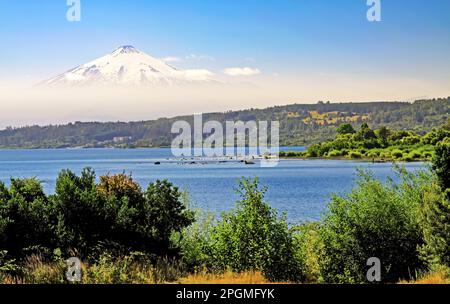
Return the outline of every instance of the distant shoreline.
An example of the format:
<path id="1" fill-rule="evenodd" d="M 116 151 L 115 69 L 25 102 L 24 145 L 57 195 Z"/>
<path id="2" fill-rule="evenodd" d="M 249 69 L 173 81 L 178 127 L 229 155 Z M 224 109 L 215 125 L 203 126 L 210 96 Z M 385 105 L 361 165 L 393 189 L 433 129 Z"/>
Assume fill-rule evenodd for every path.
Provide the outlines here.
<path id="1" fill-rule="evenodd" d="M 303 161 L 312 160 L 324 160 L 345 161 L 349 161 L 367 163 L 422 163 L 426 163 L 431 161 L 429 160 L 422 159 L 408 160 L 409 161 L 404 160 L 382 159 L 376 159 L 361 157 L 363 158 L 353 159 L 345 157 L 303 157 L 297 156 L 295 157 L 280 157 L 280 159 L 285 160 L 305 160 Z"/>
<path id="2" fill-rule="evenodd" d="M 301 156 L 295 155 L 297 156 L 282 156 L 278 158 L 281 160 L 296 160 L 303 161 L 314 160 L 337 161 L 349 161 L 365 163 L 422 163 L 420 162 L 426 163 L 431 161 L 427 159 L 403 160 L 372 158 L 368 157 L 354 158 L 349 158 L 344 156 L 326 157 L 317 157 Z M 148 150 L 165 149 L 169 149 L 172 147 L 161 146 L 163 147 L 95 147 L 78 147 L 74 148 L 70 147 L 66 148 L 8 148 L 0 147 L 0 151 L 13 151 L 18 150 L 41 151 L 48 150 L 46 151 L 81 150 Z M 300 148 L 300 146 L 284 146 L 280 147 L 285 149 L 294 148 Z M 288 150 L 284 152 L 292 152 Z"/>
<path id="3" fill-rule="evenodd" d="M 212 112 L 203 114 L 204 121 L 217 121 L 221 123 L 228 121 L 276 121 L 280 122 L 279 139 L 279 145 L 284 147 L 295 146 L 307 146 L 328 141 L 336 137 L 338 126 L 345 124 L 350 124 L 355 128 L 366 122 L 374 131 L 382 126 L 395 131 L 412 131 L 419 134 L 423 134 L 441 126 L 447 122 L 450 105 L 450 97 L 441 99 L 420 100 L 413 103 L 392 102 L 338 103 L 319 102 L 315 104 L 301 104 L 297 103 L 258 109 L 241 110 L 222 112 Z M 76 121 L 71 123 L 41 126 L 37 125 L 18 127 L 7 127 L 0 131 L 0 149 L 43 149 L 68 148 L 72 149 L 87 148 L 127 148 L 131 149 L 146 148 L 162 148 L 171 146 L 174 135 L 171 130 L 174 123 L 181 120 L 193 124 L 193 115 L 181 115 L 173 117 L 149 120 L 122 122 L 84 122 Z"/>

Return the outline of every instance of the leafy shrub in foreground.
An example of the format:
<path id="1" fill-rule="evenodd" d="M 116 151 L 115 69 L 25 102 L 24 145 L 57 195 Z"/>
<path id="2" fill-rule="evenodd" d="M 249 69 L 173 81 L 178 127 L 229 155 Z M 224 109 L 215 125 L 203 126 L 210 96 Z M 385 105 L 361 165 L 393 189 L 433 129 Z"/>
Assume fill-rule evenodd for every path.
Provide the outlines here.
<path id="1" fill-rule="evenodd" d="M 437 175 L 438 176 L 440 185 L 443 190 L 450 189 L 450 137 L 438 144 L 435 149 L 435 156 L 433 160 L 433 168 Z"/>
<path id="2" fill-rule="evenodd" d="M 264 202 L 265 189 L 259 189 L 258 180 L 248 180 L 242 179 L 239 185 L 239 192 L 242 198 L 237 203 L 236 209 L 229 213 L 224 213 L 221 220 L 211 233 L 211 262 L 215 268 L 224 270 L 229 269 L 237 272 L 254 271 L 262 271 L 266 278 L 272 281 L 303 281 L 302 261 L 295 259 L 294 254 L 293 239 L 284 218 L 278 218 L 277 212 Z"/>
<path id="3" fill-rule="evenodd" d="M 84 170 L 80 177 L 69 171 L 62 172 L 57 181 L 57 189 L 56 194 L 53 198 L 59 210 L 58 233 L 61 247 L 67 250 L 72 249 L 78 249 L 84 257 L 96 251 L 101 252 L 103 247 L 121 249 L 125 251 L 141 251 L 158 255 L 172 254 L 170 238 L 172 233 L 190 225 L 194 219 L 192 213 L 186 209 L 180 199 L 181 194 L 177 188 L 167 181 L 157 181 L 149 186 L 144 193 L 138 184 L 129 176 L 122 174 L 101 177 L 99 185 L 95 184 L 95 176 L 91 170 Z"/>
<path id="4" fill-rule="evenodd" d="M 433 162 L 433 168 L 436 173 L 439 183 L 440 189 L 436 190 L 434 195 L 428 195 L 422 212 L 423 220 L 423 230 L 425 242 L 424 246 L 420 249 L 424 258 L 429 264 L 432 269 L 441 266 L 450 267 L 450 177 L 450 141 L 446 140 L 436 146 L 436 153 Z"/>
<path id="5" fill-rule="evenodd" d="M 323 256 L 323 242 L 320 236 L 320 223 L 306 223 L 294 228 L 294 246 L 295 248 L 294 255 L 297 261 L 301 261 L 304 266 L 305 281 L 309 283 L 323 283 L 323 279 L 320 267 L 320 257 Z"/>
<path id="6" fill-rule="evenodd" d="M 59 175 L 56 182 L 56 189 L 55 194 L 50 198 L 54 203 L 57 215 L 57 220 L 56 233 L 58 241 L 58 247 L 62 249 L 66 253 L 73 249 L 77 250 L 81 257 L 85 257 L 97 246 L 99 241 L 107 241 L 111 233 L 110 227 L 113 220 L 113 214 L 110 214 L 108 207 L 105 200 L 97 190 L 97 186 L 95 182 L 95 173 L 89 169 L 84 169 L 79 177 L 69 170 L 63 170 Z"/>
<path id="7" fill-rule="evenodd" d="M 106 250 L 118 255 L 133 251 L 141 251 L 155 256 L 177 255 L 177 248 L 173 248 L 170 237 L 173 232 L 178 232 L 192 223 L 193 215 L 183 204 L 179 190 L 167 181 L 157 181 L 149 185 L 146 191 L 142 191 L 139 185 L 129 176 L 122 174 L 100 177 L 100 183 L 96 183 L 95 173 L 89 169 L 84 169 L 79 177 L 69 170 L 62 171 L 57 178 L 55 195 L 46 196 L 39 181 L 35 179 L 11 179 L 11 185 L 8 189 L 4 184 L 0 182 L 0 250 L 6 252 L 9 257 L 22 259 L 33 254 L 38 254 L 45 258 L 49 258 L 55 249 L 60 249 L 65 256 L 73 253 L 81 259 L 94 259 Z"/>
<path id="8" fill-rule="evenodd" d="M 195 222 L 188 227 L 187 227 L 180 233 L 172 235 L 173 242 L 179 246 L 182 259 L 190 271 L 197 272 L 195 273 L 205 270 L 203 269 L 212 267 L 211 253 L 210 251 L 211 233 L 216 223 L 214 214 L 199 210 L 195 211 Z"/>
<path id="9" fill-rule="evenodd" d="M 418 217 L 418 212 L 423 193 L 428 190 L 429 176 L 423 173 L 412 175 L 402 172 L 402 182 L 398 185 L 391 182 L 384 185 L 367 173 L 361 173 L 361 177 L 356 188 L 348 195 L 343 197 L 335 196 L 330 204 L 320 230 L 320 236 L 323 242 L 323 251 L 319 260 L 321 267 L 321 274 L 326 282 L 335 283 L 367 283 L 366 275 L 368 268 L 365 264 L 370 257 L 378 257 L 382 262 L 382 282 L 394 282 L 402 278 L 409 278 L 424 267 L 418 255 L 417 247 L 423 244 Z"/>
<path id="10" fill-rule="evenodd" d="M 425 202 L 422 211 L 422 226 L 425 244 L 420 247 L 421 256 L 428 264 L 431 269 L 434 269 L 440 266 L 450 266 L 450 202 L 439 190 L 441 189 L 436 189 L 435 193 L 430 193 L 425 198 Z"/>
<path id="11" fill-rule="evenodd" d="M 0 183 L 0 219 L 0 250 L 5 250 L 10 255 L 15 258 L 21 258 L 26 254 L 30 254 L 34 251 L 52 246 L 55 240 L 52 228 L 52 219 L 53 211 L 52 207 L 44 193 L 41 185 L 38 180 L 33 178 L 29 179 L 11 179 L 11 185 L 8 190 L 3 183 Z"/>

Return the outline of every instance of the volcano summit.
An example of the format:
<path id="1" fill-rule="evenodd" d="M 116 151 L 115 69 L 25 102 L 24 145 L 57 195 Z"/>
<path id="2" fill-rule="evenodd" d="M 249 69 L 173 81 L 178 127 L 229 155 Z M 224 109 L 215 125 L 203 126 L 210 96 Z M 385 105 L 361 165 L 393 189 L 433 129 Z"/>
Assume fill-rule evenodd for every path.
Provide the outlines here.
<path id="1" fill-rule="evenodd" d="M 39 86 L 50 87 L 80 87 L 100 85 L 103 86 L 171 86 L 197 84 L 211 84 L 219 82 L 212 78 L 214 74 L 206 69 L 196 69 L 180 70 L 131 46 L 121 46 L 111 53 L 90 62 L 81 65 L 55 77 L 40 83 Z"/>

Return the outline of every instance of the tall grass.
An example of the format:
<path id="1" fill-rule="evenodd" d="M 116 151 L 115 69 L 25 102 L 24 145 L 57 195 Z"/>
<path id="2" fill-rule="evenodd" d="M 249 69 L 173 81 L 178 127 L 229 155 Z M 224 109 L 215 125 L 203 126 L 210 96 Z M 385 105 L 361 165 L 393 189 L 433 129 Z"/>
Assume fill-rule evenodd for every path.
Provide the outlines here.
<path id="1" fill-rule="evenodd" d="M 200 273 L 192 274 L 186 277 L 179 280 L 180 283 L 185 284 L 268 284 L 269 282 L 262 274 L 261 272 L 252 272 L 234 273 L 230 271 L 227 271 L 221 274 L 216 274 L 205 271 Z"/>
<path id="2" fill-rule="evenodd" d="M 83 263 L 80 268 L 82 274 L 80 284 L 159 284 L 176 282 L 180 277 L 188 276 L 183 267 L 178 261 L 167 259 L 159 259 L 155 264 L 145 260 L 140 260 L 132 255 L 118 258 L 114 258 L 108 254 L 103 254 L 95 264 Z M 64 260 L 60 260 L 52 262 L 44 262 L 42 257 L 38 255 L 34 255 L 27 258 L 17 272 L 0 276 L 0 283 L 7 284 L 65 284 L 69 283 L 66 277 L 67 266 Z"/>

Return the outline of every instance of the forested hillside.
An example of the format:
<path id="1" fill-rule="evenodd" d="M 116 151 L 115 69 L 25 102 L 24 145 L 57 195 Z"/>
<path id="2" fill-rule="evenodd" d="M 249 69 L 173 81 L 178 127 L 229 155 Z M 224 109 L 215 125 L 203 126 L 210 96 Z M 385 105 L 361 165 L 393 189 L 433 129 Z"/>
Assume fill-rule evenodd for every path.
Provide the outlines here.
<path id="1" fill-rule="evenodd" d="M 360 126 L 362 122 L 366 122 L 373 128 L 383 125 L 395 130 L 412 130 L 425 133 L 433 128 L 444 124 L 450 115 L 450 97 L 443 99 L 419 100 L 413 103 L 399 102 L 341 103 L 320 102 L 316 104 L 295 104 L 268 108 L 203 114 L 203 120 L 232 121 L 240 120 L 244 121 L 255 120 L 280 121 L 280 145 L 305 145 L 330 139 L 335 137 L 337 127 L 343 123 L 349 123 L 355 126 Z M 65 125 L 31 126 L 19 128 L 10 128 L 0 131 L 0 148 L 54 148 L 77 147 L 150 147 L 169 146 L 174 136 L 171 132 L 172 123 L 178 120 L 192 121 L 193 116 L 180 116 L 178 117 L 136 122 L 76 122 Z"/>

